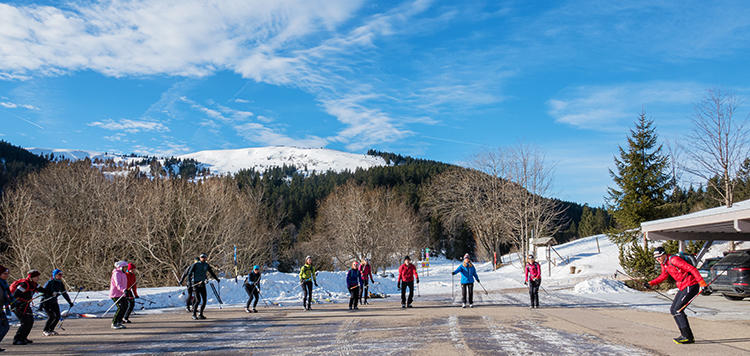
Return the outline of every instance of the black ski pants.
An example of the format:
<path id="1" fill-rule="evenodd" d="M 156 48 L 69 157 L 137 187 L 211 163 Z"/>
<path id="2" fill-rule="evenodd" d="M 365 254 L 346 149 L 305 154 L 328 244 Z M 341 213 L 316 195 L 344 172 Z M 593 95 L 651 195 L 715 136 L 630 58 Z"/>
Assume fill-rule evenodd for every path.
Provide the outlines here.
<path id="1" fill-rule="evenodd" d="M 539 305 L 539 291 L 541 283 L 541 278 L 534 280 L 529 280 L 528 284 L 530 297 L 531 306 L 534 307 L 538 307 Z"/>
<path id="2" fill-rule="evenodd" d="M 468 302 L 469 304 L 473 304 L 473 289 L 474 285 L 473 283 L 470 283 L 466 284 L 461 284 L 462 290 L 462 303 L 465 304 L 467 303 L 467 294 L 468 296 Z"/>
<path id="3" fill-rule="evenodd" d="M 369 292 L 369 280 L 365 280 L 364 282 L 363 280 L 363 287 L 361 291 L 362 292 L 360 298 L 362 301 L 362 298 L 365 304 L 367 301 L 368 296 Z"/>
<path id="4" fill-rule="evenodd" d="M 414 282 L 412 281 L 410 282 L 401 282 L 401 299 L 402 305 L 404 304 L 411 305 L 413 301 L 414 289 Z M 409 289 L 408 300 L 406 296 L 406 291 L 407 287 Z"/>
<path id="5" fill-rule="evenodd" d="M 194 302 L 193 291 L 193 287 L 188 285 L 187 290 L 186 307 L 189 311 L 192 310 L 193 300 Z"/>
<path id="6" fill-rule="evenodd" d="M 125 298 L 126 300 L 126 310 L 123 317 L 124 320 L 129 320 L 129 318 L 134 309 L 135 305 L 135 300 L 130 298 Z"/>
<path id="7" fill-rule="evenodd" d="M 251 303 L 254 299 L 253 308 L 254 309 L 255 309 L 259 300 L 259 291 L 256 287 L 256 286 L 248 284 L 244 284 L 244 288 L 249 298 L 246 304 L 246 308 L 249 308 Z"/>
<path id="8" fill-rule="evenodd" d="M 681 335 L 689 338 L 693 337 L 687 317 L 684 308 L 681 312 L 680 309 L 684 306 L 697 295 L 700 289 L 699 284 L 694 284 L 679 291 L 675 297 L 671 306 L 670 311 L 681 331 L 685 330 L 691 335 Z"/>
<path id="9" fill-rule="evenodd" d="M 120 298 L 112 298 L 112 301 L 116 303 L 117 307 L 117 309 L 114 316 L 112 321 L 113 325 L 116 324 L 121 324 L 122 322 L 127 309 L 127 298 L 124 296 Z"/>
<path id="10" fill-rule="evenodd" d="M 350 288 L 349 289 L 350 295 L 349 308 L 357 308 L 360 295 L 360 290 L 359 286 L 354 286 Z"/>
<path id="11" fill-rule="evenodd" d="M 29 313 L 24 313 L 16 311 L 15 314 L 19 320 L 20 324 L 16 333 L 14 337 L 14 341 L 24 341 L 28 339 L 28 336 L 31 331 L 33 327 L 34 321 L 33 314 Z"/>
<path id="12" fill-rule="evenodd" d="M 302 285 L 301 286 L 303 291 L 303 306 L 305 306 L 306 305 L 309 309 L 311 306 L 312 301 L 313 297 L 312 294 L 313 286 L 313 282 L 311 281 L 305 281 L 300 284 Z"/>
<path id="13" fill-rule="evenodd" d="M 207 294 L 206 285 L 205 281 L 197 284 L 193 285 L 193 300 L 192 311 L 194 316 L 198 312 L 202 316 L 206 306 L 207 298 Z M 201 306 L 200 310 L 198 310 L 199 303 Z"/>
<path id="14" fill-rule="evenodd" d="M 48 318 L 45 324 L 44 331 L 49 332 L 53 332 L 60 319 L 61 313 L 60 314 L 59 304 L 51 300 L 44 303 L 43 308 L 48 317 Z"/>

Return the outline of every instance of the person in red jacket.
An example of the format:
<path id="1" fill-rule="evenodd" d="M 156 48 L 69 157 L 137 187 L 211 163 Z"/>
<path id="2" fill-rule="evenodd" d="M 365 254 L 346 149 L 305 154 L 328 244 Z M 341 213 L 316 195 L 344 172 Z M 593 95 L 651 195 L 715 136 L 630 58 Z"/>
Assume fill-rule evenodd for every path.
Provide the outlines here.
<path id="1" fill-rule="evenodd" d="M 137 278 L 135 274 L 134 274 L 136 267 L 133 263 L 128 263 L 126 275 L 127 281 L 128 290 L 126 290 L 127 306 L 123 319 L 123 323 L 131 323 L 129 317 L 133 311 L 135 304 L 135 298 L 139 298 L 137 291 Z"/>
<path id="2" fill-rule="evenodd" d="M 364 258 L 359 268 L 361 275 L 363 283 L 363 287 L 361 291 L 360 304 L 366 305 L 368 304 L 367 300 L 369 293 L 369 282 L 374 282 L 371 267 L 369 263 L 369 258 Z M 362 298 L 364 300 L 362 303 Z"/>
<path id="3" fill-rule="evenodd" d="M 525 284 L 528 284 L 531 302 L 530 308 L 539 308 L 539 290 L 541 283 L 541 268 L 539 263 L 535 261 L 534 255 L 530 254 L 528 257 L 528 261 L 525 267 Z"/>
<path id="4" fill-rule="evenodd" d="M 404 263 L 399 267 L 398 288 L 400 289 L 401 293 L 402 308 L 412 307 L 413 296 L 414 292 L 414 281 L 416 278 L 416 283 L 419 284 L 419 279 L 415 265 L 411 264 L 410 257 L 406 256 L 404 259 Z M 408 301 L 406 297 L 406 288 L 409 287 Z"/>
<path id="5" fill-rule="evenodd" d="M 694 337 L 685 313 L 683 307 L 699 293 L 700 289 L 708 286 L 696 268 L 678 256 L 671 256 L 666 253 L 663 247 L 657 247 L 654 251 L 654 256 L 661 266 L 661 273 L 656 279 L 644 283 L 644 287 L 648 289 L 661 283 L 670 276 L 676 281 L 679 291 L 675 297 L 671 306 L 670 311 L 674 318 L 682 335 L 673 340 L 679 344 L 687 344 L 694 343 Z"/>

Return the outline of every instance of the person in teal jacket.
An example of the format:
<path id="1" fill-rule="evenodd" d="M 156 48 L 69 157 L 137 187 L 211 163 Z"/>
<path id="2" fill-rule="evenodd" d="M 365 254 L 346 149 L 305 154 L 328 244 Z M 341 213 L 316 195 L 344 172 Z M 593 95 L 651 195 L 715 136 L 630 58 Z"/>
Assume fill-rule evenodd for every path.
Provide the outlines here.
<path id="1" fill-rule="evenodd" d="M 462 264 L 452 273 L 454 275 L 461 272 L 462 300 L 462 308 L 465 308 L 467 303 L 467 293 L 468 295 L 468 299 L 469 307 L 473 309 L 473 291 L 474 279 L 479 282 L 475 267 L 471 262 L 469 254 L 468 253 L 464 255 L 464 260 Z"/>

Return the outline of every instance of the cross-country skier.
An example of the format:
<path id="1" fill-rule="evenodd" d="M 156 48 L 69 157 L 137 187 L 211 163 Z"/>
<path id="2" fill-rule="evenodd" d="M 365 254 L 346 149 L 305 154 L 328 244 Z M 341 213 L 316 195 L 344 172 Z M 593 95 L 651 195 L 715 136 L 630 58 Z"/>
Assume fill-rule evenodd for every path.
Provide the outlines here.
<path id="1" fill-rule="evenodd" d="M 117 306 L 117 309 L 112 320 L 112 329 L 125 329 L 126 327 L 122 325 L 124 316 L 126 312 L 128 305 L 126 294 L 128 287 L 128 282 L 126 273 L 128 264 L 124 261 L 119 261 L 115 263 L 115 267 L 112 271 L 109 296 Z"/>
<path id="2" fill-rule="evenodd" d="M 57 335 L 55 328 L 60 319 L 60 309 L 58 303 L 58 296 L 62 295 L 68 303 L 71 308 L 73 304 L 65 288 L 65 286 L 62 280 L 63 274 L 59 268 L 52 271 L 52 278 L 45 283 L 44 288 L 42 307 L 47 314 L 48 318 L 44 328 L 43 335 L 48 336 Z"/>
<path id="3" fill-rule="evenodd" d="M 255 265 L 252 272 L 247 276 L 244 282 L 243 286 L 249 298 L 246 304 L 245 311 L 249 313 L 252 312 L 257 313 L 256 307 L 259 300 L 260 287 L 261 275 L 260 266 Z M 254 300 L 252 311 L 249 308 L 252 301 Z"/>
<path id="4" fill-rule="evenodd" d="M 346 280 L 347 287 L 350 293 L 349 310 L 358 309 L 358 301 L 360 297 L 360 291 L 363 283 L 361 274 L 359 270 L 359 262 L 354 261 L 351 268 L 348 270 Z"/>
<path id="5" fill-rule="evenodd" d="M 186 310 L 190 313 L 192 310 L 192 305 L 194 301 L 193 294 L 193 288 L 192 284 L 188 283 L 187 285 L 186 298 Z M 192 264 L 185 269 L 179 281 L 179 285 L 182 285 L 186 278 L 189 271 L 192 266 Z M 195 258 L 194 263 L 199 261 L 199 258 Z"/>
<path id="6" fill-rule="evenodd" d="M 2 341 L 7 334 L 10 328 L 8 318 L 11 314 L 9 305 L 12 301 L 12 297 L 7 280 L 9 276 L 9 270 L 0 264 L 0 341 Z M 0 353 L 6 350 L 0 349 Z"/>
<path id="7" fill-rule="evenodd" d="M 524 284 L 527 284 L 529 288 L 530 300 L 530 308 L 539 308 L 539 291 L 541 283 L 541 268 L 539 263 L 535 261 L 534 255 L 530 253 L 525 269 L 525 280 Z"/>
<path id="8" fill-rule="evenodd" d="M 129 318 L 134 309 L 135 305 L 135 299 L 139 297 L 137 293 L 137 278 L 135 274 L 136 266 L 132 263 L 128 263 L 126 272 L 128 289 L 125 297 L 127 304 L 127 308 L 123 318 L 123 323 L 131 323 Z"/>
<path id="9" fill-rule="evenodd" d="M 466 308 L 467 302 L 467 293 L 468 295 L 468 303 L 470 308 L 473 308 L 473 293 L 474 279 L 476 279 L 479 283 L 479 279 L 476 273 L 476 270 L 470 259 L 470 255 L 468 253 L 464 255 L 463 263 L 454 271 L 451 273 L 454 275 L 461 272 L 462 301 L 462 308 Z"/>
<path id="10" fill-rule="evenodd" d="M 316 273 L 315 269 L 312 265 L 312 260 L 311 256 L 307 256 L 305 260 L 305 265 L 301 268 L 299 276 L 300 281 L 303 292 L 303 309 L 307 310 L 311 310 L 311 305 L 313 297 L 312 295 L 313 283 L 317 288 Z"/>
<path id="11" fill-rule="evenodd" d="M 419 283 L 419 279 L 415 265 L 411 263 L 410 257 L 407 255 L 404 259 L 404 263 L 399 267 L 398 288 L 400 289 L 401 293 L 402 308 L 412 307 L 413 296 L 414 292 L 414 284 L 415 278 L 418 285 Z M 408 301 L 406 297 L 406 288 L 409 287 Z"/>
<path id="12" fill-rule="evenodd" d="M 205 309 L 207 298 L 206 284 L 208 283 L 208 273 L 219 283 L 221 282 L 214 272 L 212 268 L 206 261 L 208 257 L 204 252 L 199 257 L 199 261 L 194 263 L 190 268 L 186 276 L 193 289 L 193 294 L 192 317 L 194 320 L 201 319 L 206 319 L 203 313 Z M 198 304 L 202 304 L 198 315 Z"/>
<path id="13" fill-rule="evenodd" d="M 14 337 L 13 345 L 25 345 L 33 342 L 27 338 L 32 329 L 34 321 L 31 302 L 33 298 L 34 293 L 39 292 L 44 292 L 45 290 L 37 284 L 40 277 L 40 271 L 32 269 L 27 273 L 27 278 L 14 282 L 15 288 L 13 291 L 15 313 L 20 322 L 20 325 Z"/>
<path id="14" fill-rule="evenodd" d="M 682 335 L 673 340 L 679 344 L 689 344 L 694 343 L 694 337 L 688 321 L 686 313 L 682 310 L 685 305 L 697 295 L 701 288 L 705 288 L 707 285 L 697 269 L 678 256 L 671 256 L 666 253 L 663 247 L 657 247 L 654 251 L 654 256 L 660 264 L 661 269 L 661 273 L 656 279 L 644 283 L 644 287 L 648 289 L 661 283 L 670 276 L 676 281 L 679 291 L 676 295 L 671 306 L 670 311 L 674 318 Z"/>
<path id="15" fill-rule="evenodd" d="M 363 284 L 361 292 L 361 300 L 363 297 L 363 301 L 359 301 L 364 305 L 368 305 L 367 299 L 369 295 L 369 283 L 371 282 L 374 284 L 373 276 L 371 266 L 369 262 L 369 258 L 364 258 L 360 267 L 360 271 Z"/>

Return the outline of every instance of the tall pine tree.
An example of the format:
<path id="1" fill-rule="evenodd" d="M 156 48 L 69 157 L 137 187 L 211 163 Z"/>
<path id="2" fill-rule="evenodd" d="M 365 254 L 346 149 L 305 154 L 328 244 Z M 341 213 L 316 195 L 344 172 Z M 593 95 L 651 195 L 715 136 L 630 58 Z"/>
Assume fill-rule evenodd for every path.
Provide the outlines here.
<path id="1" fill-rule="evenodd" d="M 672 185 L 669 173 L 669 164 L 668 159 L 662 152 L 662 146 L 658 144 L 658 137 L 653 120 L 646 118 L 646 114 L 642 111 L 635 123 L 635 129 L 631 129 L 627 139 L 628 145 L 627 149 L 619 146 L 620 158 L 615 158 L 616 172 L 610 169 L 609 172 L 618 188 L 608 188 L 607 205 L 618 226 L 625 229 L 635 228 L 639 227 L 641 222 L 653 220 L 662 217 L 663 213 L 661 209 L 665 202 L 667 192 L 671 189 Z"/>

